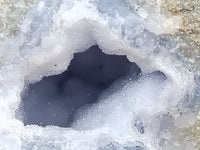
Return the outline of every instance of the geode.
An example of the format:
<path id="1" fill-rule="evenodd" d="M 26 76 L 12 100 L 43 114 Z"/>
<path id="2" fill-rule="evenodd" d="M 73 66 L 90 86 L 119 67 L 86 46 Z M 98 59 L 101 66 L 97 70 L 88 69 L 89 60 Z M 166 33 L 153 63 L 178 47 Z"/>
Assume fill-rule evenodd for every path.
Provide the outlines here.
<path id="1" fill-rule="evenodd" d="M 199 132 L 192 130 L 198 121 L 199 99 L 199 73 L 197 65 L 198 59 L 193 54 L 199 48 L 190 46 L 191 42 L 185 39 L 180 34 L 173 34 L 179 31 L 182 19 L 177 16 L 170 18 L 155 9 L 150 2 L 139 0 L 50 0 L 41 0 L 16 3 L 11 6 L 3 1 L 4 5 L 9 6 L 10 19 L 5 19 L 5 24 L 9 26 L 7 21 L 13 22 L 11 18 L 15 18 L 12 26 L 1 33 L 0 56 L 0 121 L 0 149 L 13 150 L 78 150 L 160 150 L 193 150 L 198 149 L 199 139 L 190 138 L 191 134 L 198 137 Z M 11 16 L 16 8 L 20 11 L 18 15 Z M 183 50 L 193 48 L 187 53 Z"/>

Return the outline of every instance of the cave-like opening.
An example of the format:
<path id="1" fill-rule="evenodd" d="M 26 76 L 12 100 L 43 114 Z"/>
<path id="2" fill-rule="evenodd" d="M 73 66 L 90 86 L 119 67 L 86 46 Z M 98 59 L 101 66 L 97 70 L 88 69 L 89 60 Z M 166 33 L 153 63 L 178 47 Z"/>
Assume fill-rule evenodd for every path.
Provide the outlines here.
<path id="1" fill-rule="evenodd" d="M 31 124 L 42 126 L 52 125 L 62 127 L 69 127 L 73 121 L 76 110 L 80 108 L 85 105 L 90 104 L 96 103 L 99 96 L 102 92 L 106 89 L 115 81 L 120 78 L 124 76 L 129 72 L 130 67 L 135 77 L 139 76 L 141 72 L 140 68 L 134 63 L 129 62 L 126 56 L 110 55 L 103 53 L 101 49 L 96 45 L 91 47 L 87 51 L 79 53 L 74 54 L 74 57 L 68 67 L 67 71 L 63 72 L 62 74 L 45 77 L 40 81 L 36 83 L 29 85 L 27 89 L 22 96 L 22 110 L 24 114 L 24 118 L 23 121 L 25 125 L 33 125 Z"/>

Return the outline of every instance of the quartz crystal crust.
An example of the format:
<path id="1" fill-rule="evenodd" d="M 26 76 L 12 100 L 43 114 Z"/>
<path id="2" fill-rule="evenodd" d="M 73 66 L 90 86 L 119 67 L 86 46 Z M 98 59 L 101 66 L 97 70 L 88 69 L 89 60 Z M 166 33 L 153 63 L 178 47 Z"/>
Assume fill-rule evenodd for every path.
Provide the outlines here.
<path id="1" fill-rule="evenodd" d="M 194 128 L 198 130 L 199 86 L 199 80 L 198 59 L 189 54 L 193 54 L 198 50 L 196 46 L 188 55 L 183 49 L 191 48 L 190 43 L 177 33 L 182 27 L 182 18 L 178 15 L 170 16 L 157 11 L 156 5 L 151 4 L 155 1 L 129 0 L 42 0 L 38 1 L 26 1 L 9 8 L 9 11 L 19 7 L 20 14 L 16 16 L 13 25 L 0 33 L 1 38 L 0 53 L 0 149 L 13 150 L 27 150 L 31 149 L 38 150 L 110 150 L 198 150 L 199 146 L 198 133 Z M 6 22 L 5 26 L 10 26 L 9 19 L 4 16 Z M 3 0 L 0 4 L 8 6 Z"/>

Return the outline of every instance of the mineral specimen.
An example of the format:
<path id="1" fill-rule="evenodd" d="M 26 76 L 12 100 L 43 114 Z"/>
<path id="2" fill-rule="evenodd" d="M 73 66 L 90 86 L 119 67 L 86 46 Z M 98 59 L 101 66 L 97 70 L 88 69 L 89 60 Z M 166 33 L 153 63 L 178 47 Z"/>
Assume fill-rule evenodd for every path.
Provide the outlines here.
<path id="1" fill-rule="evenodd" d="M 2 0 L 0 4 L 0 86 L 0 149 L 13 150 L 98 150 L 194 150 L 200 149 L 199 131 L 200 127 L 199 122 L 200 78 L 198 41 L 185 28 L 184 16 L 187 16 L 187 22 L 189 22 L 191 15 L 187 13 L 180 13 L 176 11 L 176 6 L 180 6 L 178 2 L 183 0 L 166 1 L 158 0 L 49 0 L 31 0 L 21 1 Z M 194 29 L 190 26 L 190 30 Z"/>

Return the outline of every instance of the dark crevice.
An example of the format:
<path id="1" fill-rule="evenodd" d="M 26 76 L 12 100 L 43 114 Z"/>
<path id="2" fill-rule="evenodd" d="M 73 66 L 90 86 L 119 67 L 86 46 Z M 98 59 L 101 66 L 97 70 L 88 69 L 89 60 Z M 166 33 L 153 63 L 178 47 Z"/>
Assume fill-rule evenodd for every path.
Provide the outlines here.
<path id="1" fill-rule="evenodd" d="M 34 84 L 30 84 L 27 91 L 22 96 L 22 103 L 23 107 L 19 111 L 23 110 L 24 114 L 24 119 L 23 121 L 25 125 L 33 124 L 43 126 L 51 125 L 63 127 L 68 127 L 72 123 L 74 119 L 74 115 L 75 111 L 85 105 L 89 104 L 96 103 L 99 95 L 115 81 L 128 73 L 130 69 L 134 71 L 135 76 L 139 76 L 141 72 L 140 68 L 134 63 L 129 62 L 126 56 L 108 55 L 103 53 L 99 47 L 96 45 L 90 48 L 84 52 L 75 54 L 68 68 L 68 70 L 59 75 L 45 77 L 40 81 Z"/>

